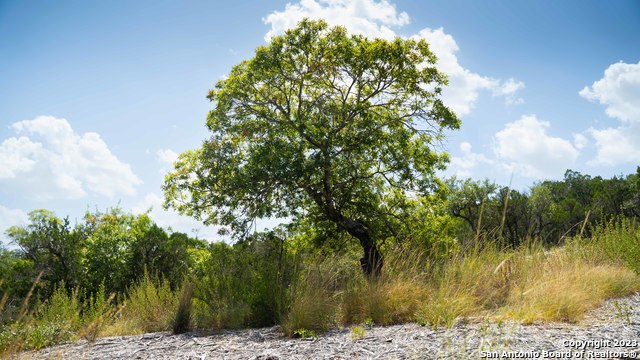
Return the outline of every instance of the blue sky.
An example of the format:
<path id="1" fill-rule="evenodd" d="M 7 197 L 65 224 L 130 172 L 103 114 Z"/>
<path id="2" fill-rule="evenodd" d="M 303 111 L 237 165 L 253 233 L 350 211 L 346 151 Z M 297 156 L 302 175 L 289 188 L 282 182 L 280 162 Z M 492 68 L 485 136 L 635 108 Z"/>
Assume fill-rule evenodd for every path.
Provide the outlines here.
<path id="1" fill-rule="evenodd" d="M 521 190 L 542 179 L 560 179 L 567 168 L 607 177 L 634 172 L 640 161 L 640 1 L 624 1 L 445 1 L 305 0 L 298 2 L 274 1 L 0 1 L 0 232 L 12 225 L 25 224 L 27 212 L 41 207 L 56 211 L 57 215 L 80 219 L 85 211 L 118 206 L 138 213 L 152 208 L 151 214 L 158 223 L 178 231 L 197 231 L 200 237 L 214 238 L 216 233 L 195 221 L 161 209 L 163 177 L 177 153 L 197 147 L 208 136 L 203 122 L 211 106 L 205 98 L 208 90 L 235 64 L 252 56 L 254 49 L 304 17 L 319 18 L 369 36 L 391 38 L 395 36 L 426 38 L 439 58 L 439 68 L 449 75 L 450 85 L 444 92 L 445 101 L 463 118 L 461 131 L 450 132 L 442 148 L 452 155 L 447 176 L 486 178 L 507 185 L 513 174 L 513 185 Z"/>

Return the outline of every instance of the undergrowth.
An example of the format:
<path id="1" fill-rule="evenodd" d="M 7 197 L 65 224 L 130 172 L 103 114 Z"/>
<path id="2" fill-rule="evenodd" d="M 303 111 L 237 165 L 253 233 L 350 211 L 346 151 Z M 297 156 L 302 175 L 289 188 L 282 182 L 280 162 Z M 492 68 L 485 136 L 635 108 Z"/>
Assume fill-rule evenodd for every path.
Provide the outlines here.
<path id="1" fill-rule="evenodd" d="M 181 288 L 172 289 L 168 282 L 147 274 L 123 296 L 105 293 L 103 286 L 97 294 L 84 294 L 61 283 L 49 299 L 41 301 L 30 294 L 13 321 L 0 325 L 0 355 L 43 347 L 84 338 L 92 341 L 101 336 L 133 334 L 160 331 L 184 332 L 192 328 L 213 328 L 280 325 L 288 335 L 307 336 L 338 326 L 351 326 L 354 340 L 361 338 L 369 326 L 414 322 L 434 328 L 452 326 L 463 318 L 469 321 L 513 319 L 524 323 L 557 321 L 576 322 L 606 299 L 624 296 L 640 290 L 640 230 L 635 222 L 624 220 L 602 225 L 595 229 L 591 238 L 575 238 L 556 248 L 546 248 L 531 240 L 515 249 L 503 249 L 495 242 L 474 243 L 451 254 L 449 258 L 435 260 L 423 252 L 399 246 L 387 249 L 382 275 L 374 280 L 367 280 L 360 271 L 357 254 L 353 252 L 327 256 L 314 255 L 304 258 L 281 242 L 264 243 L 260 249 L 248 245 L 237 249 L 223 245 L 213 248 L 218 258 L 211 257 L 206 278 L 192 279 Z M 7 302 L 5 294 L 0 302 L 0 312 Z"/>

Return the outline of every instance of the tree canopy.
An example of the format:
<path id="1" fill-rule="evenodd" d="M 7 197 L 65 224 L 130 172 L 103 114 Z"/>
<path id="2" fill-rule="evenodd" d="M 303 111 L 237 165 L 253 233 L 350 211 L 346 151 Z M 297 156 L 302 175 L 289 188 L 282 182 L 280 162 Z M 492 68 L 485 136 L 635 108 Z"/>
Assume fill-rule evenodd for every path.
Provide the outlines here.
<path id="1" fill-rule="evenodd" d="M 444 128 L 459 128 L 459 119 L 440 99 L 441 89 L 447 82 L 445 76 L 435 68 L 436 58 L 424 40 L 400 39 L 389 41 L 348 34 L 343 27 L 330 27 L 323 21 L 304 20 L 297 27 L 271 39 L 268 45 L 257 48 L 254 57 L 233 67 L 228 77 L 218 82 L 208 95 L 215 108 L 208 115 L 206 124 L 212 135 L 198 149 L 181 154 L 165 181 L 166 206 L 203 220 L 207 224 L 221 225 L 239 239 L 246 235 L 255 219 L 272 217 L 311 220 L 316 223 L 330 223 L 358 240 L 363 250 L 362 269 L 369 275 L 378 273 L 383 263 L 378 244 L 397 232 L 411 196 L 431 192 L 440 184 L 433 172 L 446 164 L 446 154 L 438 152 L 435 146 L 442 138 Z"/>
<path id="2" fill-rule="evenodd" d="M 450 192 L 447 205 L 450 215 L 463 221 L 466 226 L 460 229 L 459 239 L 471 239 L 480 237 L 493 238 L 498 237 L 505 241 L 505 245 L 515 247 L 528 239 L 534 239 L 547 244 L 559 244 L 565 237 L 588 236 L 600 225 L 619 217 L 640 219 L 640 166 L 635 173 L 624 176 L 615 176 L 609 179 L 604 179 L 598 175 L 594 177 L 571 170 L 566 170 L 563 180 L 548 180 L 534 184 L 527 193 L 497 185 L 488 181 L 459 180 L 449 179 Z"/>
<path id="3" fill-rule="evenodd" d="M 44 209 L 35 210 L 29 213 L 29 224 L 22 226 L 13 226 L 6 231 L 7 237 L 19 248 L 10 252 L 0 248 L 0 300 L 5 292 L 18 299 L 26 296 L 36 277 L 40 274 L 41 295 L 50 295 L 58 285 L 63 284 L 69 290 L 80 287 L 90 294 L 96 293 L 102 285 L 105 291 L 122 293 L 131 285 L 142 278 L 145 272 L 166 278 L 175 288 L 195 268 L 194 263 L 198 257 L 195 253 L 206 248 L 205 241 L 189 238 L 185 233 L 167 232 L 152 221 L 147 214 L 133 215 L 116 208 L 105 212 L 86 213 L 82 222 L 72 226 L 67 218 L 61 219 L 52 212 Z"/>

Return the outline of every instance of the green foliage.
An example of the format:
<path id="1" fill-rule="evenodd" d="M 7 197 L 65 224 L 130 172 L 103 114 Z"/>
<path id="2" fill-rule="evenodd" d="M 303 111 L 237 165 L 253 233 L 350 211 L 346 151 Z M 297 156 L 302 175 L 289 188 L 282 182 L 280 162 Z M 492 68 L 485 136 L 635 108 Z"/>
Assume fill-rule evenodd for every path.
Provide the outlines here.
<path id="1" fill-rule="evenodd" d="M 118 296 L 108 294 L 106 285 L 96 285 L 92 293 L 77 287 L 70 289 L 62 282 L 53 286 L 47 298 L 35 291 L 26 299 L 24 308 L 11 299 L 13 316 L 0 326 L 0 354 L 9 354 L 26 349 L 36 349 L 79 338 L 94 340 L 99 336 L 131 334 L 149 331 L 185 331 L 193 327 L 211 328 L 280 325 L 288 335 L 310 338 L 335 326 L 354 326 L 351 337 L 357 341 L 372 324 L 384 325 L 412 321 L 430 327 L 447 327 L 466 317 L 488 317 L 516 319 L 528 323 L 534 321 L 576 321 L 606 298 L 629 294 L 640 289 L 640 276 L 629 269 L 638 267 L 638 247 L 640 233 L 636 221 L 625 219 L 600 224 L 591 231 L 591 238 L 576 236 L 561 247 L 548 249 L 540 242 L 526 242 L 512 249 L 504 249 L 498 236 L 485 232 L 483 240 L 458 246 L 439 246 L 434 233 L 451 231 L 451 224 L 444 213 L 445 203 L 434 198 L 413 203 L 407 213 L 418 220 L 422 213 L 429 222 L 413 224 L 416 232 L 404 234 L 386 245 L 386 265 L 379 277 L 372 281 L 357 269 L 358 249 L 350 240 L 338 238 L 318 245 L 313 238 L 331 234 L 309 227 L 283 227 L 267 233 L 258 233 L 237 244 L 214 243 L 203 249 L 181 236 L 175 237 L 189 248 L 181 253 L 190 255 L 184 272 L 194 284 L 192 295 L 188 283 L 173 289 L 169 280 L 143 270 L 143 277 Z M 132 219 L 129 230 L 132 243 L 155 231 L 152 223 L 142 218 Z M 20 260 L 20 252 L 4 252 L 3 269 L 15 269 Z M 82 234 L 90 237 L 103 224 L 97 220 L 82 227 Z M 146 261 L 156 267 L 163 253 L 160 249 Z M 150 237 L 164 244 L 172 242 L 170 236 Z M 616 311 L 624 318 L 624 308 L 618 306 Z M 37 289 L 41 286 L 37 280 L 30 288 Z M 124 271 L 131 271 L 126 261 Z"/>
<path id="2" fill-rule="evenodd" d="M 96 320 L 106 318 L 112 305 L 111 300 L 105 297 L 103 291 L 82 301 L 78 287 L 68 291 L 64 283 L 60 283 L 55 287 L 51 296 L 45 301 L 35 303 L 32 311 L 19 318 L 15 322 L 0 327 L 0 354 L 9 351 L 19 351 L 25 349 L 38 349 L 76 339 L 87 334 L 90 329 L 96 325 Z"/>
<path id="3" fill-rule="evenodd" d="M 79 300 L 77 289 L 68 293 L 63 283 L 56 288 L 52 296 L 46 302 L 37 305 L 35 313 L 31 315 L 33 320 L 26 322 L 26 327 L 23 333 L 26 347 L 36 349 L 67 341 L 73 338 L 75 333 L 82 325 L 81 313 L 82 305 Z"/>
<path id="4" fill-rule="evenodd" d="M 362 326 L 358 325 L 351 328 L 351 337 L 352 341 L 356 341 L 364 337 L 366 333 L 365 328 Z"/>
<path id="5" fill-rule="evenodd" d="M 144 268 L 145 262 L 141 261 L 132 268 L 132 264 L 136 250 L 135 245 L 139 242 L 140 234 L 144 232 L 144 228 L 149 225 L 150 220 L 146 215 L 138 216 L 125 214 L 119 209 L 113 209 L 106 213 L 86 214 L 85 221 L 90 230 L 90 234 L 87 239 L 87 244 L 83 261 L 84 268 L 86 272 L 83 285 L 90 293 L 98 289 L 94 287 L 98 284 L 104 284 L 107 292 L 123 292 L 129 284 L 143 273 L 140 266 Z"/>
<path id="6" fill-rule="evenodd" d="M 459 127 L 459 120 L 441 101 L 440 94 L 447 78 L 434 67 L 436 60 L 425 41 L 369 39 L 358 35 L 348 35 L 343 27 L 330 28 L 324 21 L 303 20 L 297 27 L 271 39 L 269 45 L 257 48 L 254 57 L 233 67 L 228 77 L 218 82 L 208 95 L 214 106 L 207 119 L 207 126 L 212 134 L 199 149 L 182 154 L 165 181 L 166 205 L 211 224 L 228 227 L 239 238 L 244 238 L 256 218 L 291 217 L 294 222 L 306 219 L 321 227 L 329 223 L 356 239 L 363 249 L 362 267 L 367 274 L 378 273 L 382 265 L 379 243 L 410 225 L 410 221 L 401 221 L 413 193 L 430 193 L 441 185 L 435 177 L 435 170 L 444 168 L 448 156 L 436 152 L 432 145 L 443 138 L 443 129 Z"/>
<path id="7" fill-rule="evenodd" d="M 7 230 L 7 236 L 21 248 L 23 258 L 33 261 L 35 275 L 43 271 L 42 282 L 49 290 L 44 295 L 48 296 L 53 291 L 53 287 L 60 282 L 64 282 L 69 289 L 75 287 L 80 276 L 80 254 L 84 239 L 71 228 L 68 218 L 63 220 L 56 217 L 52 212 L 43 209 L 30 212 L 29 217 L 30 223 L 24 227 L 12 227 Z"/>
<path id="8" fill-rule="evenodd" d="M 625 219 L 618 219 L 597 226 L 594 231 L 592 245 L 596 254 L 604 255 L 607 259 L 615 261 L 620 261 L 640 275 L 640 227 L 635 220 Z"/>
<path id="9" fill-rule="evenodd" d="M 371 329 L 375 324 L 374 320 L 370 317 L 367 317 L 363 322 L 362 326 L 366 329 Z"/>
<path id="10" fill-rule="evenodd" d="M 80 330 L 79 335 L 84 338 L 90 341 L 95 341 L 95 340 L 103 329 L 113 320 L 113 314 L 120 308 L 114 305 L 113 301 L 115 297 L 115 293 L 107 296 L 104 285 L 100 285 L 96 293 L 86 296 L 85 299 L 82 315 L 83 328 Z"/>
<path id="11" fill-rule="evenodd" d="M 142 279 L 129 290 L 125 303 L 120 313 L 119 321 L 125 322 L 132 333 L 139 333 L 165 331 L 172 329 L 179 302 L 179 294 L 171 290 L 168 280 L 154 278 L 145 271 Z"/>
<path id="12" fill-rule="evenodd" d="M 224 243 L 215 243 L 210 245 L 210 254 L 204 266 L 205 271 L 203 276 L 195 280 L 195 297 L 198 304 L 197 308 L 206 309 L 206 316 L 201 316 L 199 322 L 206 327 L 238 327 L 250 325 L 257 326 L 273 325 L 279 321 L 287 302 L 286 288 L 293 280 L 296 261 L 284 238 L 277 231 L 263 234 L 257 234 L 251 239 L 231 246 Z"/>
<path id="13" fill-rule="evenodd" d="M 36 275 L 34 261 L 21 258 L 19 252 L 0 249 L 0 325 L 7 323 L 16 317 L 22 301 L 28 294 Z"/>
<path id="14" fill-rule="evenodd" d="M 293 333 L 293 337 L 297 337 L 303 339 L 307 339 L 316 340 L 318 337 L 316 331 L 309 329 L 304 328 L 300 328 Z"/>
<path id="15" fill-rule="evenodd" d="M 86 213 L 82 223 L 72 227 L 67 219 L 60 219 L 48 210 L 37 210 L 30 213 L 30 223 L 25 226 L 10 228 L 6 233 L 20 249 L 12 251 L 0 248 L 0 300 L 4 298 L 4 310 L 0 319 L 0 324 L 15 318 L 16 310 L 27 296 L 38 273 L 42 275 L 33 295 L 42 298 L 49 298 L 53 293 L 57 284 L 64 283 L 68 292 L 79 286 L 82 290 L 79 298 L 89 297 L 98 292 L 124 294 L 127 288 L 140 279 L 146 269 L 152 274 L 165 277 L 173 288 L 179 288 L 185 276 L 202 274 L 202 257 L 206 250 L 206 243 L 179 233 L 168 234 L 154 223 L 147 214 L 137 215 L 127 214 L 116 208 L 105 212 Z"/>
<path id="16" fill-rule="evenodd" d="M 607 179 L 585 175 L 568 169 L 562 181 L 546 181 L 534 185 L 528 194 L 484 181 L 474 181 L 470 180 L 458 181 L 454 179 L 448 182 L 451 189 L 448 206 L 450 214 L 459 219 L 467 226 L 458 227 L 458 237 L 468 241 L 472 239 L 478 240 L 499 238 L 503 245 L 515 247 L 528 239 L 535 239 L 547 244 L 557 244 L 564 240 L 574 236 L 589 236 L 597 224 L 608 221 L 620 215 L 629 218 L 640 218 L 640 190 L 637 185 L 638 174 Z"/>

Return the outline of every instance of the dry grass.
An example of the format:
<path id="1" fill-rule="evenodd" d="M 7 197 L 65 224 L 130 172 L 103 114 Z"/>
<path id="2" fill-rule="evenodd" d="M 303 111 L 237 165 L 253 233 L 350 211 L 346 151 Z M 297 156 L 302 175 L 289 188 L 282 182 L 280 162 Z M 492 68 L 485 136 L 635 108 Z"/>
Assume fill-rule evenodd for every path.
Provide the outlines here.
<path id="1" fill-rule="evenodd" d="M 171 290 L 168 280 L 163 280 L 155 279 L 145 273 L 145 275 L 140 282 L 130 289 L 127 297 L 116 317 L 114 321 L 104 327 L 100 333 L 101 336 L 128 335 L 139 334 L 149 332 L 167 331 L 172 329 L 179 303 L 180 293 Z"/>
<path id="2" fill-rule="evenodd" d="M 558 321 L 577 322 L 590 310 L 596 307 L 608 298 L 625 296 L 640 290 L 640 277 L 620 260 L 610 256 L 603 256 L 598 239 L 569 241 L 565 246 L 549 250 L 537 244 L 529 242 L 515 250 L 500 250 L 498 245 L 488 243 L 461 251 L 446 262 L 432 263 L 418 252 L 390 251 L 382 275 L 377 281 L 369 282 L 357 271 L 341 277 L 334 266 L 318 265 L 315 276 L 333 280 L 325 283 L 317 281 L 299 289 L 294 296 L 289 318 L 300 328 L 323 329 L 333 323 L 345 326 L 362 323 L 366 319 L 372 319 L 376 324 L 385 325 L 413 321 L 432 327 L 451 326 L 462 318 L 477 319 L 493 318 L 497 320 L 512 319 L 525 323 Z M 334 264 L 340 260 L 330 259 L 326 262 Z M 607 237 L 607 245 L 613 242 Z"/>
<path id="3" fill-rule="evenodd" d="M 336 315 L 338 310 L 337 291 L 342 285 L 345 277 L 341 270 L 345 269 L 344 259 L 331 258 L 316 261 L 309 266 L 306 271 L 302 273 L 290 289 L 289 296 L 289 309 L 282 323 L 283 328 L 288 335 L 299 333 L 303 330 L 323 331 L 328 329 L 336 324 Z"/>
<path id="4" fill-rule="evenodd" d="M 619 297 L 640 290 L 640 280 L 637 274 L 629 269 L 619 265 L 607 264 L 593 264 L 583 259 L 573 257 L 566 252 L 557 252 L 540 262 L 538 267 L 526 278 L 521 279 L 510 293 L 507 303 L 500 311 L 501 316 L 518 320 L 524 323 L 530 323 L 536 321 L 555 321 L 576 322 L 582 319 L 586 312 L 596 307 L 605 300 L 612 297 Z"/>
<path id="5" fill-rule="evenodd" d="M 408 252 L 397 249 L 387 255 L 385 268 L 380 278 L 372 282 L 367 281 L 359 271 L 355 271 L 338 298 L 339 302 L 339 322 L 343 325 L 359 324 L 370 318 L 375 324 L 388 325 L 413 321 L 416 313 L 429 295 L 429 289 L 425 285 L 425 271 L 422 253 L 418 251 Z"/>
<path id="6" fill-rule="evenodd" d="M 425 326 L 450 327 L 461 319 L 514 319 L 524 323 L 557 321 L 576 322 L 606 299 L 624 296 L 640 290 L 640 275 L 631 269 L 638 269 L 638 259 L 628 254 L 637 254 L 640 232 L 634 223 L 612 224 L 599 230 L 594 239 L 576 239 L 550 251 L 534 243 L 528 243 L 515 250 L 500 250 L 497 245 L 487 243 L 460 251 L 444 261 L 436 261 L 417 250 L 396 248 L 388 250 L 382 276 L 373 282 L 367 281 L 358 268 L 357 255 L 309 259 L 288 290 L 285 313 L 280 323 L 288 334 L 314 334 L 338 325 L 345 326 L 367 324 L 385 325 L 415 321 Z M 125 301 L 118 305 L 102 292 L 82 303 L 78 299 L 78 292 L 57 291 L 51 299 L 39 304 L 28 304 L 40 279 L 35 281 L 29 295 L 18 311 L 16 322 L 0 327 L 0 355 L 10 355 L 25 349 L 48 346 L 59 341 L 73 340 L 81 337 L 92 340 L 100 336 L 122 335 L 169 330 L 181 320 L 181 329 L 187 329 L 192 318 L 198 323 L 209 327 L 243 322 L 242 316 L 249 310 L 211 314 L 196 298 L 190 311 L 190 290 L 186 288 L 180 305 L 180 293 L 170 289 L 168 283 L 145 276 L 143 280 L 131 289 Z M 0 301 L 0 311 L 7 304 L 6 295 Z"/>

